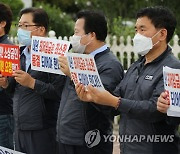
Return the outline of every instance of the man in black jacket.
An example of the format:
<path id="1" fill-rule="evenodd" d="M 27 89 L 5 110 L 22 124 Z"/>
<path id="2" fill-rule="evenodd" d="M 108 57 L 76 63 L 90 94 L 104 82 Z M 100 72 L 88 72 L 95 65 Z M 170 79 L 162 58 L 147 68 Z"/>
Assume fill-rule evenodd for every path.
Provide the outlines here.
<path id="1" fill-rule="evenodd" d="M 20 54 L 21 70 L 18 70 L 13 73 L 14 78 L 11 78 L 4 83 L 3 87 L 7 88 L 8 91 L 14 90 L 13 105 L 13 110 L 15 121 L 15 129 L 16 127 L 15 136 L 16 150 L 30 154 L 54 154 L 56 149 L 56 127 L 57 113 L 62 90 L 64 85 L 64 81 L 65 77 L 59 75 L 43 72 L 31 70 L 31 56 L 30 52 L 31 38 L 33 36 L 38 36 L 45 37 L 48 31 L 48 27 L 49 21 L 47 13 L 43 9 L 35 8 L 26 8 L 20 12 L 20 18 L 18 26 L 18 37 L 19 43 L 26 46 L 20 48 Z"/>
<path id="2" fill-rule="evenodd" d="M 137 14 L 137 19 L 135 27 L 136 34 L 133 40 L 134 44 L 134 51 L 141 55 L 140 59 L 135 62 L 128 70 L 124 78 L 118 86 L 114 93 L 116 96 L 112 95 L 106 91 L 100 91 L 90 85 L 87 92 L 83 90 L 83 85 L 78 84 L 76 90 L 81 100 L 88 101 L 92 101 L 101 104 L 115 107 L 119 111 L 121 116 L 120 121 L 120 149 L 122 154 L 170 154 L 168 153 L 178 154 L 178 138 L 175 133 L 177 129 L 177 125 L 169 125 L 166 121 L 166 115 L 157 111 L 157 100 L 164 88 L 163 79 L 163 66 L 168 66 L 174 68 L 180 68 L 180 61 L 174 57 L 168 44 L 172 37 L 176 26 L 176 20 L 171 11 L 166 8 L 160 7 L 148 7 L 140 10 Z"/>
<path id="3" fill-rule="evenodd" d="M 1 87 L 0 88 L 0 146 L 2 146 L 13 149 L 13 138 L 14 126 L 12 112 L 12 99 L 10 95 Z M 8 38 L 8 34 L 11 26 L 12 18 L 12 12 L 10 8 L 4 4 L 2 3 L 0 3 L 0 44 L 12 44 L 12 43 Z M 1 73 L 0 75 L 1 77 Z"/>
<path id="4" fill-rule="evenodd" d="M 63 58 L 59 58 L 60 62 L 61 70 L 68 76 L 63 91 L 59 109 L 57 127 L 57 131 L 59 146 L 59 154 L 112 154 L 112 148 L 113 144 L 109 141 L 105 142 L 103 135 L 112 135 L 113 108 L 100 105 L 96 105 L 93 103 L 86 104 L 80 101 L 76 93 L 74 84 L 71 79 L 66 59 L 62 57 Z M 105 88 L 107 91 L 111 92 L 115 89 L 117 84 L 120 82 L 123 77 L 123 70 L 122 66 L 118 60 L 113 54 L 110 50 L 105 43 L 105 39 L 107 35 L 107 23 L 104 15 L 98 12 L 90 11 L 82 11 L 77 14 L 77 19 L 74 30 L 74 34 L 71 41 L 73 50 L 75 52 L 89 54 L 94 55 L 94 57 L 100 77 Z M 97 140 L 92 140 L 95 133 L 98 136 Z"/>

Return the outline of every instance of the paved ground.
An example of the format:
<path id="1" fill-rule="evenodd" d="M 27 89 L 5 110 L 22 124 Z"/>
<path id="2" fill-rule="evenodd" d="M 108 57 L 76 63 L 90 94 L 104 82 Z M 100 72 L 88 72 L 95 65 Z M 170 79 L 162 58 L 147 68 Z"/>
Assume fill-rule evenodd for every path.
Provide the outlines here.
<path id="1" fill-rule="evenodd" d="M 118 142 L 114 142 L 113 145 L 113 154 L 120 154 L 119 143 Z M 119 126 L 118 125 L 114 125 L 114 133 L 112 134 L 117 135 L 119 134 Z"/>
<path id="2" fill-rule="evenodd" d="M 114 145 L 113 150 L 113 154 L 120 154 L 119 143 L 115 142 Z"/>

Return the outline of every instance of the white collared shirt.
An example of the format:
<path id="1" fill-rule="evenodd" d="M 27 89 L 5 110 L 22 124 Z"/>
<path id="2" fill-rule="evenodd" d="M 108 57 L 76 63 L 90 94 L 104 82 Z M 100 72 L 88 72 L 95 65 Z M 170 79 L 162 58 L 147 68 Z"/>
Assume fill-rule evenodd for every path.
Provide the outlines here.
<path id="1" fill-rule="evenodd" d="M 23 52 L 26 57 L 26 72 L 27 72 L 29 67 L 31 63 L 31 53 L 27 50 L 29 50 L 28 47 L 25 47 L 21 54 L 23 54 Z"/>
<path id="2" fill-rule="evenodd" d="M 108 48 L 106 44 L 101 47 L 90 53 L 90 55 L 96 56 L 95 55 L 104 51 Z"/>

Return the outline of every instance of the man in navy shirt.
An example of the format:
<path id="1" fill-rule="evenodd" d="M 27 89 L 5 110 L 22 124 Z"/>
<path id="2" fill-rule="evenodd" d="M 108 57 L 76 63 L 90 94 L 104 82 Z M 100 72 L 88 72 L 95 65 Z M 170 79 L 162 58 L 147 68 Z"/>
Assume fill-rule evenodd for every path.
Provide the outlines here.
<path id="1" fill-rule="evenodd" d="M 3 146 L 9 148 L 13 148 L 13 124 L 12 107 L 12 100 L 9 94 L 1 87 L 0 88 L 0 146 Z M 12 43 L 8 38 L 8 34 L 11 26 L 12 18 L 12 12 L 10 8 L 4 4 L 2 3 L 0 3 L 0 44 L 12 44 Z M 2 76 L 1 73 L 0 76 Z"/>

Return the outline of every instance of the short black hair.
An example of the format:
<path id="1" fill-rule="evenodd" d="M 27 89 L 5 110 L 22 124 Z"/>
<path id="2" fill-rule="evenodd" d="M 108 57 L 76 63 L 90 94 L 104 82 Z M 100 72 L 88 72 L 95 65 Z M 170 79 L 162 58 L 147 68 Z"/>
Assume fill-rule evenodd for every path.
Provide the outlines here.
<path id="1" fill-rule="evenodd" d="M 33 17 L 33 22 L 38 25 L 41 26 L 43 26 L 45 29 L 47 34 L 49 25 L 49 19 L 48 15 L 45 10 L 44 10 L 40 8 L 29 7 L 31 8 L 26 8 L 20 11 L 20 17 L 24 14 L 31 13 Z"/>
<path id="2" fill-rule="evenodd" d="M 107 23 L 106 18 L 102 12 L 96 11 L 84 10 L 77 13 L 77 19 L 83 18 L 85 19 L 85 23 L 84 28 L 86 34 L 91 33 L 89 32 L 94 32 L 96 35 L 97 40 L 104 41 L 105 41 L 107 34 Z"/>
<path id="3" fill-rule="evenodd" d="M 161 6 L 157 6 L 153 7 L 150 7 L 144 8 L 139 11 L 136 16 L 136 18 L 144 17 L 145 16 L 149 18 L 154 26 L 156 27 L 154 28 L 165 28 L 167 31 L 167 35 L 166 42 L 168 43 L 171 39 L 174 33 L 177 23 L 176 19 L 174 15 L 168 8 Z"/>
<path id="4" fill-rule="evenodd" d="M 6 5 L 2 3 L 0 3 L 0 22 L 5 21 L 6 23 L 6 25 L 4 29 L 5 29 L 5 34 L 8 34 L 10 30 L 12 22 L 12 12 L 9 6 Z"/>

